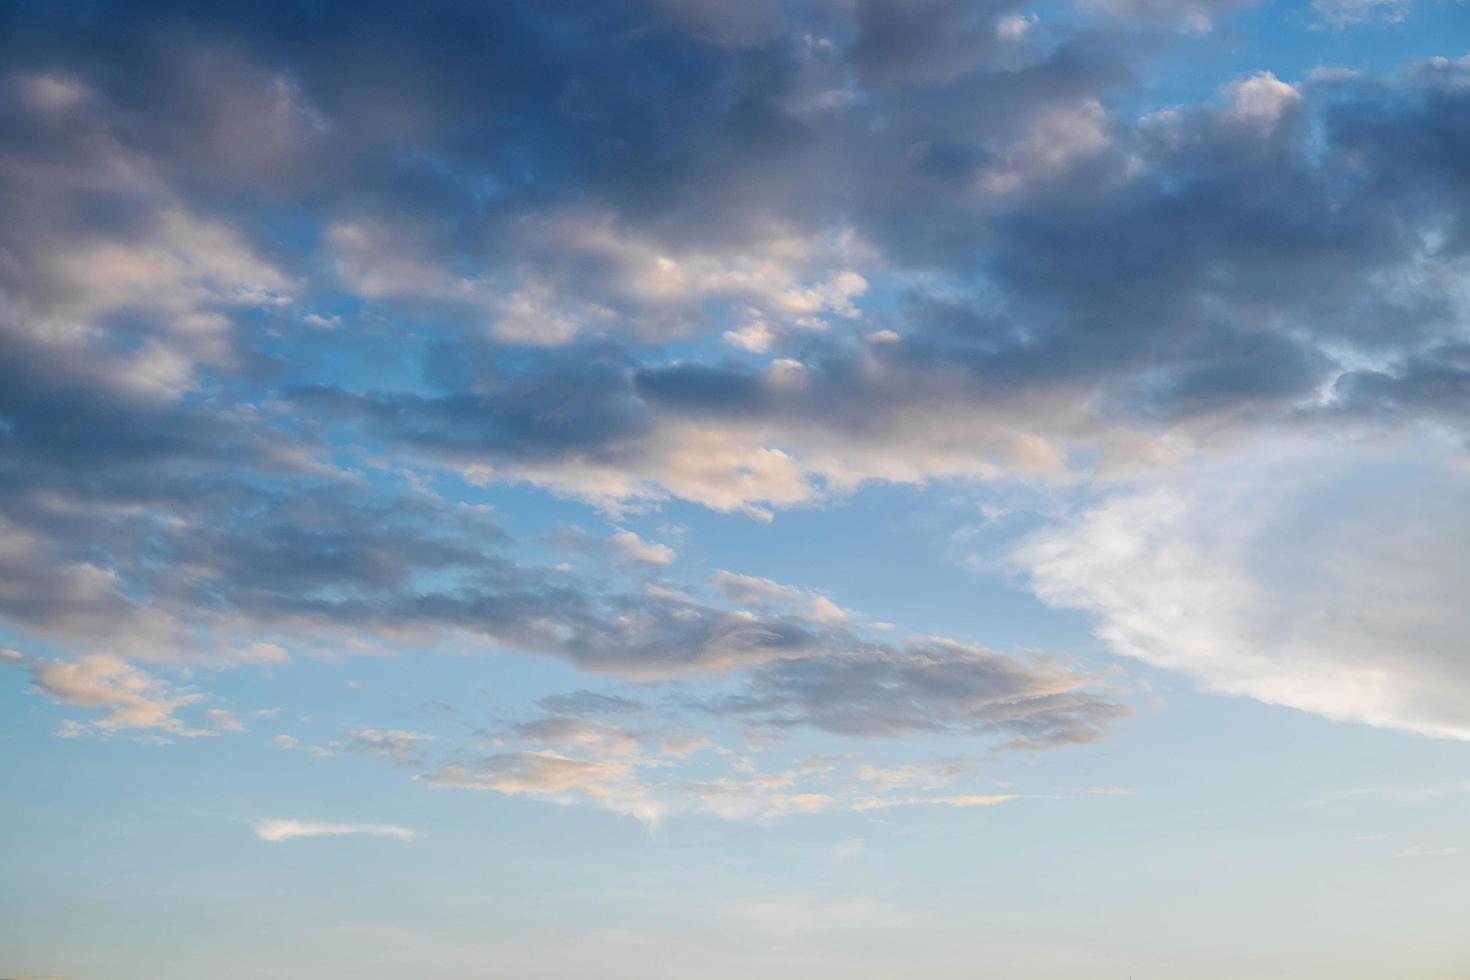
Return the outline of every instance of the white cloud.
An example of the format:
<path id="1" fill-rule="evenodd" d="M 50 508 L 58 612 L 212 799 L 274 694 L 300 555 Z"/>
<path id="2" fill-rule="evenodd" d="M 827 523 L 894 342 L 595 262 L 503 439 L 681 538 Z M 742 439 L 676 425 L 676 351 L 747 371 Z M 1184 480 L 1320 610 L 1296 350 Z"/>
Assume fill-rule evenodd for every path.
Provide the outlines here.
<path id="1" fill-rule="evenodd" d="M 590 803 L 608 810 L 632 816 L 650 825 L 658 823 L 666 808 L 650 797 L 646 788 L 637 783 L 634 761 L 583 760 L 548 751 L 517 751 L 488 756 L 471 765 L 452 765 L 417 778 L 431 786 L 493 791 L 510 796 L 525 796 L 559 804 Z"/>
<path id="2" fill-rule="evenodd" d="M 1058 176 L 1076 164 L 1100 153 L 1109 147 L 1108 116 L 1100 104 L 1092 99 L 1076 105 L 1052 107 L 1038 114 L 1023 137 L 1005 151 L 1000 165 L 986 171 L 980 178 L 981 188 L 990 193 L 1007 194 L 1016 192 L 1032 182 Z"/>
<path id="3" fill-rule="evenodd" d="M 777 335 L 764 320 L 754 319 L 745 323 L 738 328 L 724 332 L 723 339 L 732 346 L 738 347 L 752 353 L 766 353 L 777 340 Z"/>
<path id="4" fill-rule="evenodd" d="M 37 659 L 32 664 L 32 678 L 37 688 L 58 701 L 77 706 L 103 709 L 105 715 L 93 725 L 98 729 L 109 730 L 135 728 L 158 729 L 174 734 L 188 736 L 208 733 L 190 729 L 173 714 L 179 708 L 199 701 L 203 695 L 176 692 L 163 682 L 109 654 L 93 654 L 71 661 Z"/>
<path id="5" fill-rule="evenodd" d="M 1282 81 L 1269 71 L 1263 71 L 1231 82 L 1224 91 L 1230 102 L 1229 116 L 1237 121 L 1268 129 L 1291 107 L 1300 102 L 1301 95 L 1297 88 Z"/>
<path id="6" fill-rule="evenodd" d="M 671 563 L 677 556 L 673 548 L 661 543 L 647 541 L 634 532 L 625 529 L 615 532 L 608 540 L 613 549 L 626 560 L 661 565 Z"/>
<path id="7" fill-rule="evenodd" d="M 772 579 L 735 573 L 719 569 L 711 578 L 712 583 L 728 601 L 761 610 L 772 607 L 790 607 L 806 618 L 823 624 L 835 624 L 847 622 L 852 618 L 852 614 L 825 595 L 778 582 Z"/>
<path id="8" fill-rule="evenodd" d="M 885 793 L 898 789 L 932 789 L 948 784 L 972 767 L 962 762 L 934 766 L 925 766 L 912 764 L 894 767 L 883 767 L 863 764 L 858 771 L 859 779 L 871 786 L 875 792 Z"/>
<path id="9" fill-rule="evenodd" d="M 1029 16 L 1013 13 L 1000 18 L 996 23 L 996 33 L 998 38 L 1008 41 L 1018 41 L 1022 39 L 1036 21 L 1034 14 Z"/>
<path id="10" fill-rule="evenodd" d="M 161 208 L 146 234 L 132 239 L 100 238 L 56 244 L 52 252 L 37 255 L 53 287 L 46 301 L 36 305 L 26 318 L 34 339 L 56 350 L 91 357 L 97 381 L 146 398 L 175 399 L 191 388 L 197 363 L 227 364 L 233 356 L 230 318 L 220 310 L 274 307 L 289 303 L 290 279 L 256 254 L 233 228 L 203 219 L 178 206 Z M 120 311 L 146 311 L 162 329 L 126 355 L 107 350 L 97 343 L 96 323 Z"/>
<path id="11" fill-rule="evenodd" d="M 955 794 L 939 796 L 891 798 L 871 798 L 859 800 L 852 805 L 853 810 L 860 812 L 904 806 L 923 805 L 941 806 L 955 808 L 989 807 L 999 805 L 1022 797 L 1016 794 Z"/>
<path id="12" fill-rule="evenodd" d="M 54 734 L 59 738 L 74 739 L 92 736 L 96 734 L 94 729 L 70 719 L 64 719 L 59 724 Z"/>
<path id="13" fill-rule="evenodd" d="M 1444 737 L 1470 739 L 1464 706 L 1470 699 L 1470 667 L 1464 658 L 1464 638 L 1470 634 L 1470 605 L 1463 598 L 1470 577 L 1470 482 L 1463 471 L 1425 461 L 1443 457 L 1415 446 L 1398 452 L 1289 446 L 1272 451 L 1205 462 L 1161 486 L 1119 492 L 1025 543 L 1017 555 L 1036 593 L 1049 604 L 1093 613 L 1097 633 L 1117 653 L 1196 677 L 1206 688 L 1350 721 Z"/>
<path id="14" fill-rule="evenodd" d="M 553 748 L 576 748 L 596 751 L 605 756 L 632 756 L 639 750 L 639 740 L 636 734 L 616 725 L 594 719 L 565 716 L 552 716 L 517 725 L 514 730 L 515 736 L 525 742 Z"/>
<path id="15" fill-rule="evenodd" d="M 829 810 L 839 805 L 839 800 L 832 793 L 792 790 L 791 780 L 762 778 L 738 779 L 722 777 L 714 779 L 688 783 L 686 790 L 703 810 L 725 819 L 767 819 L 794 814 L 809 814 Z"/>
<path id="16" fill-rule="evenodd" d="M 236 654 L 237 659 L 253 663 L 283 663 L 289 661 L 289 655 L 284 648 L 274 642 L 255 642 L 241 649 Z"/>
<path id="17" fill-rule="evenodd" d="M 704 302 L 728 303 L 755 322 L 821 330 L 831 318 L 851 319 L 859 315 L 856 301 L 868 291 L 868 281 L 850 265 L 871 255 L 848 229 L 813 235 L 777 228 L 743 248 L 701 250 L 684 243 L 675 249 L 630 228 L 612 214 L 571 211 L 528 215 L 516 224 L 519 262 L 493 276 L 446 271 L 423 228 L 365 217 L 339 221 L 327 229 L 326 240 L 342 282 L 366 297 L 424 299 L 449 304 L 490 320 L 488 333 L 504 342 L 549 347 L 564 345 L 580 335 L 620 330 L 655 339 L 686 335 Z"/>
<path id="18" fill-rule="evenodd" d="M 328 823 L 281 819 L 267 819 L 254 823 L 254 832 L 260 840 L 277 843 L 293 839 L 328 836 L 368 836 L 410 840 L 416 836 L 415 831 L 401 826 L 353 823 Z"/>

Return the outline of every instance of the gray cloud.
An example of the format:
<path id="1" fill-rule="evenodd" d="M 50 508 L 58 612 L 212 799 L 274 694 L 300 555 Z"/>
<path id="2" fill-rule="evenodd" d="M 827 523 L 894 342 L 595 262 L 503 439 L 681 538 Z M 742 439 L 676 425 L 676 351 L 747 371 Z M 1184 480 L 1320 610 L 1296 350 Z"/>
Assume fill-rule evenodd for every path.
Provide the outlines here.
<path id="1" fill-rule="evenodd" d="M 387 759 L 399 764 L 412 764 L 419 761 L 425 744 L 433 741 L 435 736 L 401 729 L 383 730 L 360 728 L 349 732 L 348 748 L 354 751 Z"/>
<path id="2" fill-rule="evenodd" d="M 836 734 L 881 737 L 936 733 L 997 737 L 1013 748 L 1045 748 L 1098 741 L 1107 735 L 1109 726 L 1128 713 L 1122 705 L 1083 690 L 1093 680 L 1041 657 L 1025 661 L 979 647 L 940 640 L 924 640 L 899 649 L 878 649 L 864 656 L 781 662 L 755 672 L 749 693 L 720 706 L 720 710 L 748 714 L 772 726 L 806 725 Z"/>
<path id="3" fill-rule="evenodd" d="M 300 391 L 298 411 L 352 414 L 400 445 L 601 501 L 678 495 L 722 508 L 785 506 L 861 480 L 986 475 L 1013 469 L 1055 475 L 1094 453 L 1150 456 L 1158 439 L 1209 436 L 1223 426 L 1288 424 L 1342 370 L 1344 347 L 1385 362 L 1404 384 L 1420 376 L 1398 367 L 1452 336 L 1459 302 L 1413 270 L 1449 271 L 1460 252 L 1456 63 L 1427 63 L 1402 79 L 1314 84 L 1298 92 L 1264 75 L 1239 82 L 1215 105 L 1180 107 L 1135 120 L 1100 108 L 1148 48 L 1105 33 L 1159 14 L 1150 4 L 1092 4 L 1105 20 L 1076 28 L 1001 29 L 1014 5 L 869 3 L 788 23 L 764 7 L 759 28 L 714 28 L 705 4 L 569 9 L 563 31 L 512 5 L 418 21 L 385 7 L 326 8 L 288 33 L 274 12 L 224 20 L 213 7 L 154 6 L 145 16 L 184 33 L 168 48 L 106 8 L 70 32 L 44 17 L 16 15 L 15 36 L 31 40 L 10 76 L 5 151 L 11 161 L 16 305 L 15 358 L 35 359 L 36 320 L 68 314 L 106 323 L 111 342 L 45 350 L 61 373 L 41 381 L 40 398 L 124 358 L 137 369 L 104 372 L 146 386 L 102 401 L 218 386 L 265 356 L 282 375 L 310 376 L 289 354 L 265 354 L 257 310 L 274 326 L 334 285 L 460 329 L 492 322 L 492 337 L 559 343 L 577 335 L 728 333 L 727 316 L 743 317 L 802 364 L 802 380 L 782 366 L 647 363 L 637 350 L 488 363 L 452 329 L 427 365 L 436 393 Z M 883 344 L 853 343 L 834 282 L 862 271 L 945 277 L 943 290 L 912 287 Z M 133 408 L 81 453 L 119 452 L 142 434 L 221 430 L 199 454 L 245 438 L 213 404 Z M 321 227 L 315 248 L 273 242 L 224 199 L 245 183 L 268 209 L 309 206 Z M 450 36 L 493 38 L 495 68 L 435 47 Z M 79 243 L 112 257 L 79 289 L 65 257 Z M 503 122 L 496 135 L 449 135 L 471 107 Z M 17 405 L 8 434 L 44 436 L 45 413 Z M 350 66 L 369 35 L 396 38 L 373 58 L 372 77 Z M 108 58 L 130 68 L 129 85 L 109 83 Z M 1192 22 L 1230 5 L 1195 4 L 1183 13 Z M 374 236 L 391 226 L 391 255 L 377 256 Z M 640 34 L 652 12 L 676 29 Z M 100 269 L 145 269 L 105 282 Z M 183 251 L 210 259 L 179 268 Z M 710 302 L 726 315 L 703 323 Z"/>

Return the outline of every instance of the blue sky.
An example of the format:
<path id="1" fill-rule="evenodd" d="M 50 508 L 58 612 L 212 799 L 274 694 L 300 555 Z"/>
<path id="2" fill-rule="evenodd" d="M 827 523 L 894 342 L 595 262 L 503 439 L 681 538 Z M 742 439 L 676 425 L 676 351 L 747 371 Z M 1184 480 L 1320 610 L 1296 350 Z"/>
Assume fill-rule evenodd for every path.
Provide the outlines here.
<path id="1" fill-rule="evenodd" d="M 560 977 L 1452 978 L 1470 969 L 1463 919 L 1470 848 L 1470 521 L 1470 10 L 1456 0 L 824 0 L 224 4 L 0 2 L 0 979 Z"/>

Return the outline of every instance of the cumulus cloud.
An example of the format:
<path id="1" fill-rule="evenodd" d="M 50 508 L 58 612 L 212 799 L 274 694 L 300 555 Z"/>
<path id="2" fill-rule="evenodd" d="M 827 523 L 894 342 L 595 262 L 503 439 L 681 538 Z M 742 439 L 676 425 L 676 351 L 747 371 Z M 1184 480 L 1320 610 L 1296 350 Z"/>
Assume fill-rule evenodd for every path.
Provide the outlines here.
<path id="1" fill-rule="evenodd" d="M 253 826 L 256 838 L 273 844 L 301 838 L 344 836 L 364 836 L 389 838 L 407 841 L 417 837 L 416 831 L 401 826 L 376 824 L 315 822 L 290 819 L 267 819 L 256 822 Z"/>

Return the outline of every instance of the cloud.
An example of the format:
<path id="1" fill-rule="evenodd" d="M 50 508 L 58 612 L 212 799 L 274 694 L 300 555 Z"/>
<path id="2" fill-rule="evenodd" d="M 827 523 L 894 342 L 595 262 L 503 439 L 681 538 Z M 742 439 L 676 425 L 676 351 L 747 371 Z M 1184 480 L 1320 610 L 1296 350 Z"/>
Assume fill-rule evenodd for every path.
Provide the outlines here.
<path id="1" fill-rule="evenodd" d="M 812 814 L 834 809 L 840 805 L 839 800 L 831 794 L 823 792 L 796 792 L 762 785 L 761 781 L 722 777 L 714 779 L 690 782 L 685 788 L 703 810 L 725 819 L 734 820 L 758 819 L 767 820 L 794 814 Z"/>
<path id="2" fill-rule="evenodd" d="M 711 580 L 713 585 L 729 601 L 746 606 L 763 609 L 774 607 L 794 608 L 806 618 L 818 623 L 835 624 L 846 622 L 852 615 L 824 595 L 779 583 L 774 580 L 718 570 Z"/>
<path id="3" fill-rule="evenodd" d="M 1372 21 L 1399 23 L 1408 17 L 1412 0 L 1313 0 L 1311 10 L 1325 26 L 1338 29 Z"/>
<path id="4" fill-rule="evenodd" d="M 886 793 L 898 789 L 911 789 L 918 788 L 931 789 L 946 785 L 972 768 L 971 764 L 961 761 L 935 766 L 923 766 L 911 764 L 898 767 L 884 767 L 865 764 L 858 771 L 859 778 L 879 793 Z"/>
<path id="5" fill-rule="evenodd" d="M 1438 454 L 1287 444 L 1269 455 L 1197 463 L 1163 486 L 1120 491 L 1027 541 L 1017 557 L 1038 596 L 1052 605 L 1092 613 L 1098 634 L 1114 652 L 1193 676 L 1208 689 L 1308 711 L 1325 717 L 1457 739 L 1470 738 L 1459 706 L 1470 693 L 1470 680 L 1461 653 L 1470 617 L 1456 590 L 1470 575 L 1470 544 L 1459 516 L 1470 503 L 1463 473 L 1433 461 Z"/>
<path id="6" fill-rule="evenodd" d="M 527 796 L 565 805 L 580 802 L 633 816 L 648 824 L 657 824 L 665 810 L 636 779 L 634 764 L 626 761 L 587 761 L 548 751 L 518 751 L 487 756 L 470 765 L 450 765 L 417 778 L 431 786 L 495 791 L 508 796 Z"/>
<path id="7" fill-rule="evenodd" d="M 1470 781 L 1462 781 L 1414 787 L 1379 787 L 1355 789 L 1347 791 L 1329 799 L 1367 797 L 1398 803 L 1416 804 L 1446 796 L 1470 794 Z"/>
<path id="8" fill-rule="evenodd" d="M 388 730 L 379 730 L 368 728 L 350 730 L 348 747 L 355 751 L 388 759 L 400 764 L 410 764 L 418 761 L 426 743 L 433 741 L 435 736 L 400 729 Z"/>
<path id="9" fill-rule="evenodd" d="M 955 794 L 923 797 L 885 797 L 860 800 L 853 804 L 853 809 L 859 812 L 864 812 L 905 806 L 928 805 L 955 808 L 987 807 L 1000 805 L 1023 797 L 1014 794 Z"/>
<path id="10" fill-rule="evenodd" d="M 886 769 L 840 756 L 788 759 L 785 767 L 771 768 L 777 743 L 751 739 L 753 754 L 740 753 L 708 736 L 672 723 L 670 713 L 662 711 L 657 726 L 639 732 L 589 716 L 558 714 L 535 719 L 458 744 L 446 744 L 441 758 L 418 760 L 415 780 L 430 787 L 468 789 L 564 805 L 585 805 L 632 817 L 652 827 L 674 815 L 705 814 L 736 821 L 768 821 L 839 810 L 862 812 L 912 805 L 960 807 L 997 805 L 1018 795 L 981 793 L 950 785 L 972 776 L 976 765 L 964 759 Z M 676 693 L 671 704 L 698 713 L 695 688 Z M 597 707 L 583 697 L 555 702 L 564 709 L 576 704 Z M 499 751 L 470 758 L 488 742 Z M 708 749 L 696 764 L 687 760 L 690 752 Z M 670 740 L 688 742 L 690 747 L 669 751 Z"/>
<path id="11" fill-rule="evenodd" d="M 0 97 L 0 619 L 63 659 L 30 661 L 38 690 L 101 712 L 98 727 L 198 735 L 177 717 L 203 697 L 164 682 L 164 670 L 412 648 L 534 653 L 607 678 L 668 682 L 692 717 L 743 723 L 757 739 L 808 729 L 858 739 L 948 734 L 1023 749 L 1095 742 L 1127 712 L 1094 671 L 950 640 L 878 641 L 826 592 L 722 570 L 712 602 L 674 581 L 675 548 L 620 526 L 673 500 L 770 521 L 781 508 L 835 503 L 865 483 L 1011 480 L 1095 498 L 1024 554 L 1035 587 L 1049 603 L 1091 611 L 1112 648 L 1225 689 L 1346 719 L 1459 736 L 1456 595 L 1459 494 L 1445 467 L 1427 466 L 1420 514 L 1368 502 L 1338 525 L 1293 523 L 1318 493 L 1339 501 L 1355 478 L 1328 485 L 1262 446 L 1281 438 L 1409 444 L 1430 427 L 1449 434 L 1425 456 L 1448 461 L 1470 433 L 1465 335 L 1470 198 L 1463 176 L 1469 62 L 1435 58 L 1387 75 L 1296 79 L 1249 72 L 1202 99 L 1160 106 L 1144 73 L 1175 27 L 1203 32 L 1243 3 L 1099 0 L 1042 20 L 1012 0 L 725 5 L 685 1 L 638 5 L 468 4 L 416 19 L 389 5 L 327 5 L 307 19 L 284 7 L 101 8 L 79 22 L 20 19 Z M 450 764 L 420 732 L 361 727 L 336 746 L 422 769 L 442 782 L 650 811 L 643 744 L 666 738 L 671 758 L 701 738 L 648 722 L 669 704 L 583 694 L 522 725 L 523 751 Z M 620 529 L 558 542 L 602 559 L 594 574 L 538 566 L 490 516 L 484 498 L 511 484 L 593 503 Z M 851 796 L 830 786 L 732 787 L 710 777 L 707 805 L 769 813 Z M 1194 460 L 1219 488 L 1169 469 Z M 1369 5 L 1332 4 L 1318 15 L 1347 17 Z M 1277 540 L 1300 540 L 1299 558 L 1271 553 Z M 394 38 L 365 59 L 361 38 Z"/>
<path id="12" fill-rule="evenodd" d="M 1130 77 L 1130 45 L 1058 24 L 1060 45 L 1001 36 L 1017 4 L 879 3 L 761 16 L 766 29 L 800 42 L 787 56 L 711 61 L 701 4 L 681 4 L 649 53 L 576 43 L 535 16 L 457 10 L 452 29 L 541 67 L 511 86 L 474 61 L 442 57 L 434 29 L 403 25 L 392 100 L 321 52 L 341 49 L 339 13 L 286 32 L 278 14 L 229 25 L 196 11 L 204 36 L 234 33 L 224 52 L 201 42 L 167 58 L 144 41 L 146 26 L 101 19 L 89 28 L 124 38 L 139 92 L 105 93 L 143 134 L 130 141 L 103 115 L 90 116 L 96 147 L 36 122 L 6 143 L 27 161 L 42 151 L 101 171 L 32 167 L 37 214 L 67 213 L 74 223 L 28 222 L 58 240 L 55 254 L 105 257 L 13 280 L 26 311 L 72 302 L 84 336 L 112 338 L 40 356 L 28 312 L 6 333 L 17 363 L 39 363 L 42 389 L 87 388 L 111 443 L 176 431 L 136 412 L 174 412 L 243 439 L 238 421 L 259 411 L 247 375 L 273 357 L 293 389 L 271 412 L 305 420 L 330 407 L 334 423 L 479 480 L 527 481 L 612 508 L 676 497 L 751 514 L 832 497 L 866 480 L 1080 476 L 1095 457 L 1113 466 L 1146 464 L 1222 430 L 1282 425 L 1362 354 L 1402 385 L 1391 402 L 1400 418 L 1423 415 L 1412 394 L 1440 390 L 1422 373 L 1398 371 L 1454 323 L 1457 238 L 1432 233 L 1453 214 L 1454 66 L 1318 93 L 1259 72 L 1228 84 L 1218 103 L 1170 107 L 1136 119 L 1101 108 Z M 302 367 L 335 340 L 254 331 L 291 294 L 339 285 L 383 314 L 445 313 L 422 377 L 368 391 L 323 389 Z M 249 174 L 267 199 L 318 192 L 325 237 L 311 261 L 266 251 L 221 205 Z M 454 144 L 456 113 L 515 104 L 517 154 L 546 179 L 534 189 L 509 180 L 486 209 L 482 179 L 503 145 Z M 596 338 L 664 339 L 698 334 L 739 336 L 758 358 L 727 364 L 693 353 L 683 362 Z M 97 182 L 126 201 L 166 204 L 120 234 L 63 205 Z M 1207 21 L 1232 4 L 1093 3 L 1110 22 Z M 23 447 L 53 458 L 85 425 L 45 427 L 43 404 L 7 408 Z M 460 164 L 425 172 L 386 148 L 406 138 Z M 884 298 L 861 330 L 890 342 L 858 345 L 847 328 L 880 279 Z M 163 305 L 170 324 L 140 338 L 113 323 Z M 157 404 L 197 385 L 206 366 L 212 407 Z M 72 74 L 58 67 L 21 88 L 70 93 Z M 1425 209 L 1412 187 L 1445 186 L 1449 210 Z M 187 471 L 208 446 L 162 447 Z M 698 119 L 670 145 L 664 118 Z M 862 98 L 815 102 L 859 79 Z M 241 168 L 231 161 L 247 150 L 278 166 Z M 531 358 L 522 343 L 577 345 Z M 1192 227 L 1230 228 L 1230 234 L 1184 237 Z M 93 113 L 93 94 L 59 100 Z M 155 394 L 113 390 L 123 377 Z"/>
<path id="13" fill-rule="evenodd" d="M 1255 5 L 1261 0 L 1082 0 L 1079 4 L 1082 8 L 1102 12 L 1114 17 L 1145 24 L 1161 24 L 1175 26 L 1188 31 L 1202 32 L 1212 29 L 1216 17 L 1236 9 Z"/>
<path id="14" fill-rule="evenodd" d="M 36 688 L 56 700 L 66 704 L 103 710 L 103 717 L 92 724 L 97 729 L 105 731 L 124 729 L 155 729 L 175 735 L 188 736 L 207 733 L 190 728 L 174 714 L 179 708 L 199 702 L 203 695 L 178 691 L 144 671 L 107 654 L 92 654 L 73 661 L 38 659 L 31 663 L 32 679 Z"/>
<path id="15" fill-rule="evenodd" d="M 929 637 L 899 648 L 876 646 L 862 652 L 828 658 L 779 661 L 754 671 L 746 693 L 712 706 L 712 710 L 744 715 L 776 730 L 801 725 L 847 736 L 888 737 L 921 734 L 983 735 L 998 739 L 1012 749 L 1041 749 L 1104 739 L 1111 725 L 1129 713 L 1125 706 L 1084 689 L 1098 680 L 1041 657 L 1013 658 L 982 647 Z"/>
<path id="16" fill-rule="evenodd" d="M 1239 121 L 1268 128 L 1274 126 L 1285 113 L 1300 102 L 1301 94 L 1296 87 L 1283 82 L 1270 72 L 1264 71 L 1236 80 L 1226 87 L 1225 93 L 1230 102 L 1229 117 Z"/>
<path id="17" fill-rule="evenodd" d="M 290 658 L 286 650 L 278 644 L 270 642 L 255 642 L 235 653 L 235 658 L 243 661 L 250 662 L 271 664 L 288 662 Z"/>
<path id="18" fill-rule="evenodd" d="M 612 535 L 609 540 L 612 546 L 628 560 L 658 565 L 669 564 L 676 556 L 676 552 L 670 547 L 662 543 L 645 541 L 632 531 L 620 530 Z"/>
<path id="19" fill-rule="evenodd" d="M 1456 846 L 1433 847 L 1419 845 L 1421 846 L 1412 846 L 1401 850 L 1394 855 L 1397 858 L 1417 858 L 1452 857 L 1463 853 L 1463 849 Z"/>
<path id="20" fill-rule="evenodd" d="M 205 724 L 211 729 L 217 732 L 241 732 L 247 729 L 232 712 L 224 709 L 206 709 L 203 713 Z"/>
<path id="21" fill-rule="evenodd" d="M 568 528 L 550 537 L 552 543 L 569 550 L 583 553 L 612 564 L 663 566 L 673 562 L 677 556 L 677 552 L 667 544 L 644 539 L 635 532 L 621 528 L 605 538 L 599 538 L 577 528 Z"/>
<path id="22" fill-rule="evenodd" d="M 624 696 L 589 690 L 581 690 L 572 692 L 547 696 L 538 700 L 537 706 L 552 714 L 563 713 L 597 717 L 623 716 L 640 712 L 643 707 L 640 702 Z"/>
<path id="23" fill-rule="evenodd" d="M 294 839 L 330 836 L 363 836 L 391 838 L 406 841 L 414 839 L 417 835 L 414 830 L 394 825 L 314 822 L 285 819 L 266 819 L 254 823 L 254 834 L 262 841 L 278 843 Z"/>
<path id="24" fill-rule="evenodd" d="M 512 731 L 518 740 L 553 748 L 579 747 L 595 751 L 602 755 L 625 756 L 635 754 L 641 748 L 639 735 L 622 727 L 594 719 L 562 715 L 555 715 L 515 725 Z"/>

